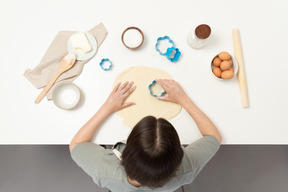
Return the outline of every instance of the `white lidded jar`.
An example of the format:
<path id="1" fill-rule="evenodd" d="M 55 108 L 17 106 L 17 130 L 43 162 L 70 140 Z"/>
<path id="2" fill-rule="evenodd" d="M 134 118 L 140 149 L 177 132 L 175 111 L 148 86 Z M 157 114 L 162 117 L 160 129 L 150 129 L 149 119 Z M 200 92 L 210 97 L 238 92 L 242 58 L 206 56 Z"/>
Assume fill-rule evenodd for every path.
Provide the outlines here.
<path id="1" fill-rule="evenodd" d="M 188 35 L 187 40 L 189 45 L 194 49 L 201 49 L 205 44 L 211 33 L 211 28 L 206 24 L 202 24 L 200 25 L 199 25 L 195 28 L 192 29 Z"/>

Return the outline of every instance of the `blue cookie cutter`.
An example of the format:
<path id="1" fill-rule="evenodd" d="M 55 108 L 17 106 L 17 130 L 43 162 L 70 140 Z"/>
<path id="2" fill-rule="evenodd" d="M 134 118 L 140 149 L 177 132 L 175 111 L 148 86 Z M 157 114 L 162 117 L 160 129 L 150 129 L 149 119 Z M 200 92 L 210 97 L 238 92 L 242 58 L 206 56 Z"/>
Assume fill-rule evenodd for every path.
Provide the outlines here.
<path id="1" fill-rule="evenodd" d="M 161 41 L 164 40 L 168 40 L 171 45 L 172 43 L 172 48 L 174 46 L 174 42 L 171 40 L 169 36 L 165 36 L 163 37 L 159 37 L 157 40 L 157 42 L 155 46 L 156 52 L 157 50 L 160 54 L 161 55 L 165 55 L 165 53 L 162 53 L 159 49 L 158 47 Z"/>
<path id="2" fill-rule="evenodd" d="M 181 54 L 181 53 L 178 48 L 172 47 L 170 48 L 168 48 L 166 53 L 165 54 L 168 60 L 170 60 L 172 62 L 178 61 Z"/>
<path id="3" fill-rule="evenodd" d="M 107 58 L 106 59 L 102 59 L 99 65 L 100 65 L 102 69 L 106 71 L 110 70 L 112 66 L 112 62 Z M 104 63 L 105 63 L 108 62 L 109 63 L 108 67 L 104 67 Z"/>
<path id="4" fill-rule="evenodd" d="M 149 92 L 150 90 L 150 95 L 156 97 L 160 97 L 167 92 L 164 90 L 160 95 L 152 94 L 151 86 L 152 86 L 157 83 L 155 79 L 153 82 L 152 80 L 152 83 L 148 86 Z"/>

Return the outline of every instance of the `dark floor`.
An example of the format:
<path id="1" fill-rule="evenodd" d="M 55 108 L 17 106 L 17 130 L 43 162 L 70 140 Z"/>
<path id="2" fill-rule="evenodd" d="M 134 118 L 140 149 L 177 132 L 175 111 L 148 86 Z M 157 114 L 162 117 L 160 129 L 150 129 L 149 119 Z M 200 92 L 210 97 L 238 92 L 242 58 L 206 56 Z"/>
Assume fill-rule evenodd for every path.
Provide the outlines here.
<path id="1" fill-rule="evenodd" d="M 184 187 L 186 192 L 269 192 L 288 192 L 288 145 L 263 146 L 263 145 L 256 146 L 230 145 L 223 145 L 218 152 L 206 166 L 193 183 Z M 38 145 L 26 145 L 22 146 L 14 145 L 0 145 L 0 192 L 91 192 L 101 192 L 107 191 L 96 186 L 90 178 L 72 161 L 68 150 L 68 146 Z"/>

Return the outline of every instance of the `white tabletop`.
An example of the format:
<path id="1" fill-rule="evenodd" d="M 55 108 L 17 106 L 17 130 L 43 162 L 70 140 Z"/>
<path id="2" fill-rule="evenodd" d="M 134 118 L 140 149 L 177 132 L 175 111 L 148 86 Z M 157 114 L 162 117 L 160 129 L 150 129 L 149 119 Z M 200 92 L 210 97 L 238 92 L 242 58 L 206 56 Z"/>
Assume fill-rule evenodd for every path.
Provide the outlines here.
<path id="1" fill-rule="evenodd" d="M 288 100 L 288 65 L 287 61 L 288 27 L 288 2 L 283 0 L 267 1 L 246 0 L 196 1 L 169 1 L 165 0 L 149 1 L 118 0 L 102 1 L 91 0 L 83 1 L 69 0 L 54 1 L 19 0 L 15 1 L 1 1 L 0 6 L 0 20 L 1 28 L 0 43 L 1 66 L 0 79 L 1 92 L 0 101 L 0 144 L 68 144 L 78 130 L 97 110 L 105 100 L 111 90 L 113 81 L 117 74 L 128 67 L 135 66 L 145 66 L 163 69 L 173 76 L 184 88 L 187 93 L 212 120 L 219 129 L 223 137 L 223 144 L 288 144 Z M 36 105 L 34 100 L 41 91 L 37 89 L 22 75 L 27 68 L 34 68 L 39 62 L 56 34 L 61 30 L 82 31 L 88 30 L 101 22 L 104 24 L 108 31 L 108 36 L 93 59 L 87 63 L 81 74 L 74 82 L 81 88 L 84 98 L 80 106 L 73 110 L 67 111 L 57 108 L 52 101 L 43 100 L 40 104 Z M 224 50 L 234 54 L 232 32 L 232 28 L 239 28 L 243 51 L 246 73 L 250 107 L 242 108 L 239 88 L 237 79 L 223 82 L 214 79 L 210 73 L 210 61 L 215 55 Z M 131 129 L 121 123 L 121 118 L 114 113 L 103 125 L 97 133 L 94 141 L 103 144 L 111 144 L 126 138 Z M 195 124 L 186 112 L 182 111 L 177 117 L 171 120 L 179 133 L 182 143 L 190 143 L 201 136 Z M 188 33 L 194 25 L 205 23 L 210 24 L 212 31 L 211 38 L 202 50 L 194 50 L 189 47 L 186 40 Z M 172 63 L 155 51 L 156 38 L 167 35 L 175 42 L 175 46 L 181 51 L 182 55 L 178 63 Z M 122 31 L 129 26 L 137 26 L 144 32 L 145 42 L 139 50 L 133 51 L 127 49 L 121 42 Z M 101 59 L 106 57 L 110 58 L 114 65 L 112 71 L 103 71 L 99 66 Z"/>

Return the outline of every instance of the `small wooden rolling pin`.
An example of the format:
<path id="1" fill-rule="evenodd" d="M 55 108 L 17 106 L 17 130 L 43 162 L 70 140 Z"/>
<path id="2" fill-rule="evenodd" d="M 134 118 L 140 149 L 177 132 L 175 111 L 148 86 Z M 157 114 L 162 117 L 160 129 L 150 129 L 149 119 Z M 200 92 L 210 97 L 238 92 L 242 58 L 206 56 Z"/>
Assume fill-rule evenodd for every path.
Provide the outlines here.
<path id="1" fill-rule="evenodd" d="M 233 29 L 232 31 L 234 43 L 234 51 L 236 60 L 238 64 L 238 81 L 242 98 L 242 107 L 246 108 L 247 107 L 249 106 L 248 101 L 248 97 L 246 81 L 245 71 L 243 57 L 241 45 L 239 31 L 238 29 Z"/>

